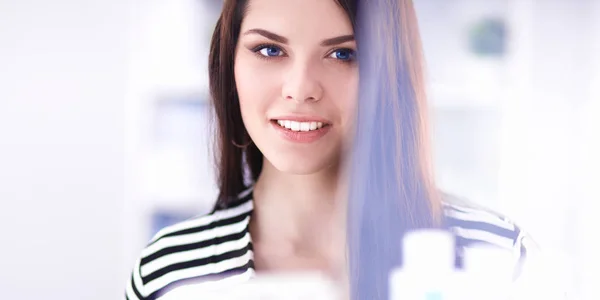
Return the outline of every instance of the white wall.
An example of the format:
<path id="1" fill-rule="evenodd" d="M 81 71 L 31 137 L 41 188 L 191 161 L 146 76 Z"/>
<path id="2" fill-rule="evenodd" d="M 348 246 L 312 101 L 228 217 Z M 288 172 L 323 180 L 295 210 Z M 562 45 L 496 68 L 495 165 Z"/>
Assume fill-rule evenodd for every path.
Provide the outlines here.
<path id="1" fill-rule="evenodd" d="M 1 0 L 0 5 L 0 286 L 3 299 L 121 299 L 123 294 L 121 233 L 124 190 L 124 137 L 123 133 L 128 1 L 116 0 L 69 0 L 41 1 L 25 0 L 13 1 Z"/>
<path id="2" fill-rule="evenodd" d="M 592 21 L 587 39 L 591 57 L 588 63 L 592 71 L 586 90 L 589 94 L 588 101 L 584 101 L 580 107 L 580 129 L 578 137 L 582 143 L 578 153 L 578 169 L 582 179 L 578 182 L 577 189 L 582 192 L 576 203 L 579 207 L 577 218 L 578 222 L 574 233 L 577 241 L 577 266 L 578 277 L 581 281 L 577 287 L 584 299 L 594 299 L 598 297 L 598 279 L 600 275 L 600 236 L 597 229 L 600 225 L 600 220 L 598 213 L 600 206 L 600 189 L 597 188 L 600 174 L 600 117 L 600 1 L 589 0 L 591 1 L 588 11 Z"/>
<path id="3" fill-rule="evenodd" d="M 125 222 L 124 237 L 124 250 L 126 266 L 131 267 L 151 235 L 152 214 L 158 210 L 167 210 L 186 213 L 207 210 L 211 204 L 200 199 L 215 199 L 213 184 L 212 169 L 206 167 L 211 160 L 209 156 L 197 158 L 209 150 L 208 132 L 189 144 L 203 143 L 202 149 L 169 145 L 156 145 L 153 135 L 158 127 L 156 116 L 162 113 L 157 107 L 157 101 L 181 100 L 181 97 L 197 97 L 208 94 L 208 44 L 217 18 L 204 1 L 188 0 L 176 0 L 172 1 L 152 0 L 147 1 L 135 0 L 139 2 L 132 17 L 132 34 L 129 42 L 128 81 L 126 101 L 126 154 L 127 198 L 124 209 Z M 168 117 L 177 118 L 187 126 L 195 125 L 188 114 Z M 196 127 L 192 126 L 187 130 L 194 131 Z"/>
<path id="4" fill-rule="evenodd" d="M 590 182 L 597 177 L 597 155 L 590 148 L 597 140 L 598 132 L 596 120 L 599 100 L 593 77 L 600 71 L 597 64 L 598 54 L 593 48 L 600 40 L 597 20 L 600 16 L 596 0 L 561 1 L 557 0 L 512 0 L 512 30 L 513 34 L 511 73 L 513 87 L 504 107 L 505 113 L 501 170 L 501 201 L 505 210 L 536 238 L 546 252 L 555 255 L 552 264 L 564 279 L 563 283 L 574 293 L 573 299 L 594 299 L 598 297 L 585 290 L 598 277 L 597 251 L 592 253 L 589 249 L 597 250 L 597 246 L 591 247 L 598 240 L 590 229 L 590 225 L 597 224 L 597 216 L 591 217 L 590 212 L 597 212 L 597 193 Z M 597 261 L 591 269 L 591 261 Z M 590 277 L 595 271 L 596 277 Z"/>
<path id="5" fill-rule="evenodd" d="M 600 221 L 597 214 L 600 197 L 597 189 L 599 164 L 598 156 L 600 101 L 599 77 L 600 71 L 600 0 L 504 0 L 496 1 L 456 0 L 450 1 L 414 0 L 421 25 L 430 82 L 445 85 L 443 90 L 431 89 L 430 96 L 434 109 L 434 135 L 437 169 L 441 185 L 506 214 L 527 230 L 551 257 L 553 266 L 563 279 L 564 286 L 574 293 L 574 299 L 594 299 L 592 292 L 600 274 L 600 261 L 597 256 L 599 235 L 595 229 Z M 499 64 L 489 65 L 468 55 L 464 46 L 466 25 L 476 17 L 491 13 L 505 15 L 508 19 L 508 54 Z M 471 94 L 481 104 L 473 105 L 467 101 L 451 101 L 455 98 L 468 99 Z M 484 83 L 494 83 L 496 89 Z M 481 93 L 469 93 L 470 89 Z M 482 81 L 479 77 L 490 79 Z"/>

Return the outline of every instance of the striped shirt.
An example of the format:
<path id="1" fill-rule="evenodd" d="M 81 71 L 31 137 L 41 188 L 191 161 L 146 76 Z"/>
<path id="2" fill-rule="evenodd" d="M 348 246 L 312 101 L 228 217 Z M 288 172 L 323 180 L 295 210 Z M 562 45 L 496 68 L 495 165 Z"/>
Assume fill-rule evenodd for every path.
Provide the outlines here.
<path id="1" fill-rule="evenodd" d="M 249 231 L 249 220 L 253 210 L 252 191 L 248 190 L 241 194 L 235 205 L 167 227 L 158 232 L 143 251 L 134 268 L 131 278 L 126 287 L 126 300 L 147 300 L 164 299 L 167 295 L 172 296 L 181 288 L 191 285 L 227 285 L 249 281 L 255 274 L 253 256 L 253 248 Z M 482 243 L 494 245 L 513 252 L 516 267 L 528 249 L 523 241 L 528 236 L 509 220 L 495 213 L 452 197 L 447 196 L 444 201 L 443 208 L 449 229 L 455 233 L 458 253 L 472 245 Z"/>

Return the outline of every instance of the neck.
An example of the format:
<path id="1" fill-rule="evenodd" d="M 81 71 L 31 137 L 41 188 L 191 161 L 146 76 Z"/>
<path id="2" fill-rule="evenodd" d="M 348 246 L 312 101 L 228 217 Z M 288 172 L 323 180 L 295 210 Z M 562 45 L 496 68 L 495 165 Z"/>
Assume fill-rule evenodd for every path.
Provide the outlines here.
<path id="1" fill-rule="evenodd" d="M 315 226 L 332 227 L 339 227 L 337 222 L 344 222 L 345 210 L 345 201 L 339 201 L 342 199 L 338 193 L 338 178 L 339 170 L 338 166 L 328 168 L 316 173 L 304 175 L 298 175 L 281 172 L 266 160 L 265 161 L 261 174 L 255 185 L 253 193 L 254 201 L 253 223 L 255 227 L 254 238 L 263 240 L 285 240 L 291 243 L 304 243 L 303 239 L 310 237 L 310 231 L 315 229 Z"/>
<path id="2" fill-rule="evenodd" d="M 296 175 L 280 172 L 267 161 L 263 167 L 261 174 L 254 187 L 253 195 L 254 209 L 251 224 L 251 230 L 256 253 L 263 253 L 256 258 L 256 267 L 260 269 L 279 268 L 271 264 L 279 257 L 283 257 L 289 263 L 298 263 L 292 269 L 301 268 L 308 268 L 321 264 L 327 265 L 315 267 L 336 273 L 344 267 L 343 263 L 345 244 L 345 214 L 346 204 L 342 195 L 338 193 L 338 180 L 339 168 L 334 167 L 309 175 Z M 295 255 L 296 259 L 289 259 L 288 255 Z M 320 263 L 313 264 L 316 260 Z"/>
<path id="3" fill-rule="evenodd" d="M 255 205 L 258 208 L 267 208 L 276 209 L 279 213 L 296 214 L 311 213 L 317 211 L 321 212 L 328 211 L 336 205 L 336 194 L 338 182 L 338 168 L 333 166 L 312 174 L 299 175 L 286 173 L 278 171 L 266 158 L 261 173 L 254 187 Z"/>

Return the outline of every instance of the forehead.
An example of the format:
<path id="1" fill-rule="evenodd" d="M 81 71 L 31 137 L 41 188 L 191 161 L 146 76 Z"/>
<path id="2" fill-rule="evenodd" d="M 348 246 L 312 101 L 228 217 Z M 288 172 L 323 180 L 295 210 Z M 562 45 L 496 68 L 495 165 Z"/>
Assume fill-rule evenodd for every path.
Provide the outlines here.
<path id="1" fill-rule="evenodd" d="M 352 26 L 349 19 L 344 10 L 335 0 L 249 0 L 246 14 L 242 23 L 242 32 L 254 28 L 259 28 L 271 31 L 287 36 L 293 41 L 295 36 L 303 36 L 317 38 L 327 38 L 333 36 L 347 34 L 352 34 Z"/>

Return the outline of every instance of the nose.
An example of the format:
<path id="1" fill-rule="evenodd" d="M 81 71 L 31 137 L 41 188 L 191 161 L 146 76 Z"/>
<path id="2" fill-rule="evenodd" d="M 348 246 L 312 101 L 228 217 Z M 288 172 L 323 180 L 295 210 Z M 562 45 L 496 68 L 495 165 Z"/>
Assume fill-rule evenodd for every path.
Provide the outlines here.
<path id="1" fill-rule="evenodd" d="M 298 103 L 307 102 L 316 102 L 321 100 L 323 95 L 323 89 L 318 76 L 318 72 L 316 66 L 311 66 L 311 64 L 304 62 L 298 62 L 291 65 L 288 71 L 285 75 L 284 82 L 282 88 L 282 97 L 287 100 L 292 100 Z"/>

